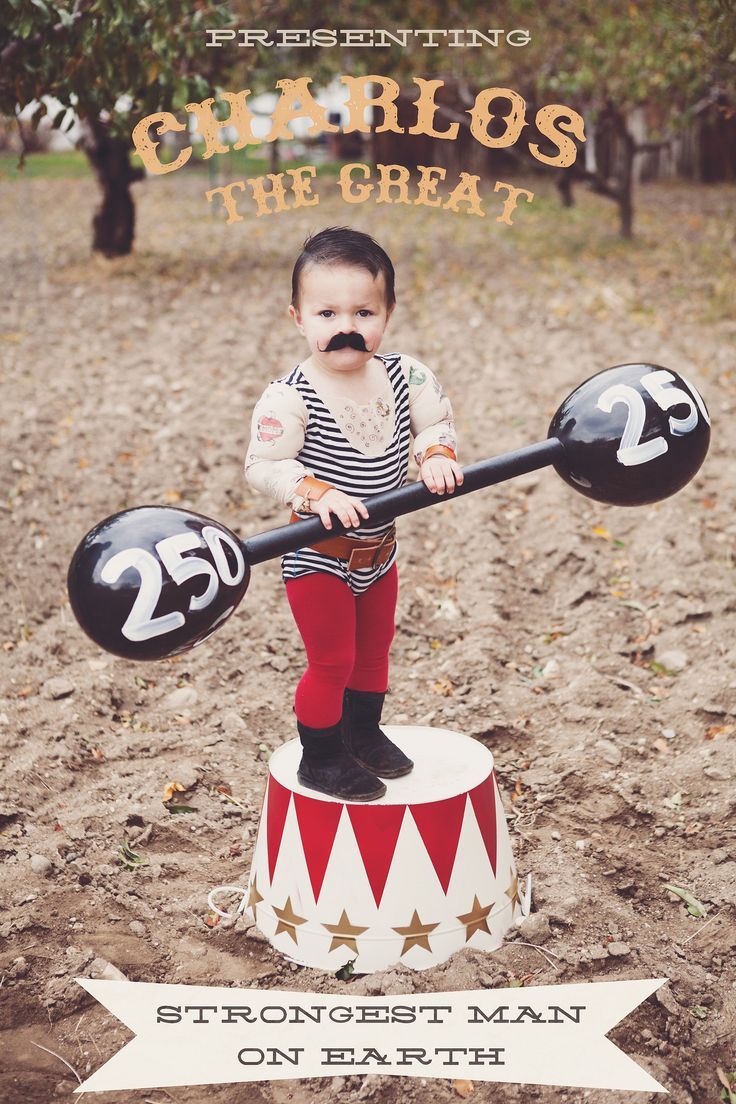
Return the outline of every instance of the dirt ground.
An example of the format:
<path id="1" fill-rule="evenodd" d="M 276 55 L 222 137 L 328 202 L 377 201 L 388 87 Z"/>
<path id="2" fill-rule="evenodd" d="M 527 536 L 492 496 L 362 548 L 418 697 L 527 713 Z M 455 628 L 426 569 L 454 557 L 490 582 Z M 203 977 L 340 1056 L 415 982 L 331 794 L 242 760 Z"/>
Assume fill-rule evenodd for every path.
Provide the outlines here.
<path id="1" fill-rule="evenodd" d="M 343 204 L 325 182 L 320 206 L 228 226 L 204 201 L 205 175 L 183 172 L 137 185 L 138 221 L 136 256 L 113 264 L 89 257 L 89 223 L 97 194 L 92 180 L 0 182 L 3 393 L 3 541 L 0 825 L 4 888 L 0 908 L 4 1099 L 39 1104 L 67 1096 L 83 1078 L 119 1049 L 130 1033 L 75 983 L 75 976 L 289 988 L 327 993 L 408 993 L 525 984 L 663 977 L 669 981 L 612 1032 L 612 1039 L 669 1089 L 672 1104 L 714 1104 L 722 1098 L 718 1071 L 736 1071 L 736 845 L 732 825 L 736 788 L 736 600 L 734 596 L 736 347 L 733 188 L 648 185 L 639 189 L 636 242 L 619 242 L 611 204 L 581 192 L 577 208 L 563 213 L 547 183 L 531 180 L 537 197 L 510 228 L 499 224 L 491 186 L 486 220 L 420 208 Z M 451 726 L 483 742 L 493 751 L 520 874 L 533 873 L 535 911 L 496 955 L 467 949 L 430 972 L 401 969 L 347 981 L 289 964 L 243 920 L 207 927 L 206 893 L 217 883 L 246 883 L 270 751 L 294 735 L 291 699 L 303 659 L 275 561 L 256 568 L 242 608 L 205 645 L 174 660 L 136 665 L 104 654 L 79 631 L 67 602 L 64 576 L 75 545 L 90 526 L 116 510 L 147 503 L 177 503 L 218 519 L 244 536 L 285 522 L 281 509 L 249 492 L 241 473 L 252 405 L 264 386 L 304 355 L 286 311 L 291 263 L 307 231 L 347 221 L 374 234 L 395 258 L 399 305 L 383 348 L 410 351 L 435 369 L 453 399 L 465 463 L 542 439 L 555 407 L 582 379 L 612 364 L 641 360 L 680 370 L 702 390 L 714 419 L 712 452 L 694 482 L 667 502 L 632 510 L 593 504 L 546 470 L 400 520 L 400 600 L 386 721 Z M 457 1098 L 453 1082 L 369 1076 L 102 1094 L 109 1102 L 304 1102 Z M 654 1101 L 657 1095 L 475 1083 L 476 1101 Z M 173 816 L 161 799 L 173 779 L 188 787 L 195 813 Z M 119 861 L 124 838 L 147 862 L 132 870 Z M 692 916 L 667 883 L 692 893 L 705 915 Z M 240 805 L 217 794 L 225 784 Z"/>

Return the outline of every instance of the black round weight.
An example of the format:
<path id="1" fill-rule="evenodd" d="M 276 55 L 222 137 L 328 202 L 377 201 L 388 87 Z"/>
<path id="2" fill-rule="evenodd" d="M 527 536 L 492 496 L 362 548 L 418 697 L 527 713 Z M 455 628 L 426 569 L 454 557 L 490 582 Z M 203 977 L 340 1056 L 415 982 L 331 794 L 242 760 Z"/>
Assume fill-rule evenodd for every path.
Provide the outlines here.
<path id="1" fill-rule="evenodd" d="M 548 435 L 558 439 L 564 447 L 564 456 L 553 464 L 557 472 L 572 488 L 593 499 L 610 504 L 630 506 L 651 503 L 672 495 L 693 478 L 707 454 L 710 438 L 710 421 L 704 402 L 695 388 L 675 372 L 650 364 L 624 364 L 605 370 L 588 379 L 566 398 L 552 419 Z"/>
<path id="2" fill-rule="evenodd" d="M 129 659 L 149 660 L 172 656 L 200 643 L 232 614 L 247 589 L 250 573 L 239 539 L 229 529 L 202 515 L 176 508 L 147 506 L 131 509 L 109 517 L 91 530 L 78 546 L 68 572 L 68 590 L 73 611 L 84 631 L 102 648 Z"/>

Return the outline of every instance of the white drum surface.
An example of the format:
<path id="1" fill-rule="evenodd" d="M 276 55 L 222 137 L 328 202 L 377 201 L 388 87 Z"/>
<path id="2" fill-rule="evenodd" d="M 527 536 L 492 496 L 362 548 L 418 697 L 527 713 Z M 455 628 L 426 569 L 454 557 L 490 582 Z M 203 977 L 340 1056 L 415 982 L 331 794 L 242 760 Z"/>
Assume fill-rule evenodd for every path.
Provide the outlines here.
<path id="1" fill-rule="evenodd" d="M 387 794 L 369 804 L 374 805 L 403 804 L 441 800 L 469 790 L 492 771 L 494 765 L 492 753 L 481 743 L 455 731 L 415 726 L 401 726 L 381 725 L 382 731 L 414 761 L 413 771 L 401 778 L 386 780 Z M 284 786 L 305 796 L 322 800 L 344 802 L 301 786 L 297 779 L 297 771 L 301 757 L 301 744 L 297 738 L 276 749 L 269 761 L 269 772 Z"/>

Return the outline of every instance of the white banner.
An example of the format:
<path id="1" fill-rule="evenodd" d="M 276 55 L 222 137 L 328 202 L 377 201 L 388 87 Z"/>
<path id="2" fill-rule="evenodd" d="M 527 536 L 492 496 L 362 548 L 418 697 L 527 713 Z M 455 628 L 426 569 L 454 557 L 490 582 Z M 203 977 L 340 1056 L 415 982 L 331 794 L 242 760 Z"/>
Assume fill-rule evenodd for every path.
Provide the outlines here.
<path id="1" fill-rule="evenodd" d="M 624 1017 L 663 984 L 666 979 L 633 980 L 488 990 L 410 994 L 401 997 L 337 996 L 306 992 L 77 979 L 79 983 L 137 1036 L 75 1091 L 85 1092 L 361 1074 L 377 1074 L 639 1091 L 667 1091 L 604 1036 Z"/>

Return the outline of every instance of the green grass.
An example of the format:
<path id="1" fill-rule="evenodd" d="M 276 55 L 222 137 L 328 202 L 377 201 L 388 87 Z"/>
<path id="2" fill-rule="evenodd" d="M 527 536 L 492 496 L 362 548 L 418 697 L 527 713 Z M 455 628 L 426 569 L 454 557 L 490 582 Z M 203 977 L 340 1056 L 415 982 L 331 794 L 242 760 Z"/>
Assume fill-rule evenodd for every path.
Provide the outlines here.
<path id="1" fill-rule="evenodd" d="M 24 167 L 19 169 L 19 155 L 10 153 L 0 153 L 0 180 L 20 180 L 39 177 L 52 179 L 85 177 L 91 173 L 88 161 L 84 153 L 76 150 L 55 152 L 40 152 L 27 155 Z"/>
<path id="2" fill-rule="evenodd" d="M 91 175 L 91 169 L 85 154 L 80 149 L 56 152 L 41 152 L 28 154 L 23 168 L 19 168 L 19 156 L 11 153 L 0 153 L 0 180 L 19 180 L 35 178 L 60 179 L 80 178 Z M 208 161 L 203 161 L 198 151 L 202 147 L 195 147 L 195 155 L 187 169 L 211 174 L 220 173 L 228 180 L 260 176 L 270 172 L 270 158 L 255 156 L 248 149 L 233 151 L 224 155 L 216 155 Z M 317 165 L 318 176 L 338 175 L 342 162 L 327 161 Z M 281 163 L 279 171 L 284 172 L 299 165 L 312 163 L 309 150 L 302 160 Z M 140 159 L 135 154 L 132 159 L 133 165 L 142 165 Z"/>

